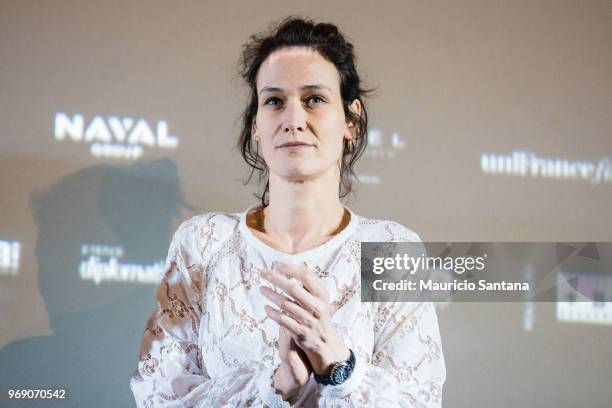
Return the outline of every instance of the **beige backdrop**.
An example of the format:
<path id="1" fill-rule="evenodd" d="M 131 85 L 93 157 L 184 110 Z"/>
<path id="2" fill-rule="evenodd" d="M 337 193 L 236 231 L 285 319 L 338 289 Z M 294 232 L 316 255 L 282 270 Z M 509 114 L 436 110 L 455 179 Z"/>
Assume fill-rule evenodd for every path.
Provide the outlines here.
<path id="1" fill-rule="evenodd" d="M 139 336 L 153 304 L 154 286 L 134 283 L 65 287 L 65 293 L 40 284 L 42 270 L 52 283 L 60 257 L 79 258 L 79 243 L 123 244 L 126 233 L 115 211 L 130 214 L 156 214 L 148 194 L 132 200 L 133 186 L 107 187 L 115 172 L 133 168 L 135 161 L 92 157 L 88 143 L 54 139 L 55 113 L 82 114 L 87 125 L 96 116 L 144 119 L 152 128 L 162 119 L 179 142 L 175 149 L 145 147 L 140 161 L 147 164 L 166 157 L 176 168 L 177 186 L 194 209 L 180 207 L 170 229 L 160 226 L 155 245 L 146 246 L 148 237 L 128 256 L 144 264 L 163 257 L 171 229 L 191 214 L 213 210 L 240 211 L 255 201 L 256 186 L 241 185 L 248 172 L 234 148 L 240 126 L 239 116 L 247 94 L 235 70 L 241 46 L 250 35 L 292 12 L 336 23 L 357 47 L 360 71 L 367 86 L 378 87 L 377 96 L 368 102 L 374 143 L 358 167 L 365 181 L 347 203 L 360 215 L 399 221 L 430 241 L 612 241 L 612 165 L 607 164 L 611 179 L 595 184 L 587 180 L 485 174 L 481 168 L 481 153 L 509 154 L 518 149 L 545 157 L 605 164 L 612 152 L 612 1 L 401 1 L 299 2 L 135 1 L 14 1 L 0 0 L 0 240 L 20 243 L 18 271 L 0 270 L 0 345 L 16 344 L 38 336 L 59 335 L 50 319 L 69 326 L 87 298 L 87 313 L 76 320 L 109 319 L 99 326 L 111 327 L 116 320 L 104 308 L 130 298 L 131 317 L 121 322 L 134 331 L 108 339 L 134 357 L 114 366 L 125 385 L 136 362 Z M 443 405 L 450 407 L 497 406 L 608 406 L 612 397 L 609 386 L 611 325 L 557 322 L 555 304 L 487 304 L 441 305 L 439 312 L 448 369 Z M 38 191 L 56 191 L 59 196 L 43 233 L 31 203 Z M 129 389 L 115 389 L 112 402 L 130 406 Z M 66 276 L 79 277 L 78 263 L 65 262 Z M 74 245 L 47 248 L 50 240 L 66 240 L 74 236 Z M 134 202 L 128 212 L 124 204 L 113 207 L 123 197 Z M 82 233 L 88 242 L 76 238 L 90 222 L 93 232 Z M 162 165 L 143 177 L 166 174 Z M 95 353 L 89 356 L 94 362 L 112 357 Z M 88 379 L 71 386 L 88 388 Z"/>

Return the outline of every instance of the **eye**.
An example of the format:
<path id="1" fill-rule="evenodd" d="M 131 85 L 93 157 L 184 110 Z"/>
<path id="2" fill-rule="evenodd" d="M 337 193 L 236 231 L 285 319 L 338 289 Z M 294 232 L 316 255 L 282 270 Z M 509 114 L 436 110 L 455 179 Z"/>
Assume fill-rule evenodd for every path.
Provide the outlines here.
<path id="1" fill-rule="evenodd" d="M 268 105 L 275 106 L 279 104 L 276 102 L 280 102 L 281 100 L 277 97 L 269 97 L 264 103 L 264 105 Z M 271 102 L 275 102 L 275 103 L 269 103 Z"/>
<path id="2" fill-rule="evenodd" d="M 313 101 L 314 103 L 315 104 L 319 104 L 327 102 L 321 97 L 317 95 L 311 95 L 305 100 L 309 101 Z M 317 101 L 319 102 L 316 102 Z"/>

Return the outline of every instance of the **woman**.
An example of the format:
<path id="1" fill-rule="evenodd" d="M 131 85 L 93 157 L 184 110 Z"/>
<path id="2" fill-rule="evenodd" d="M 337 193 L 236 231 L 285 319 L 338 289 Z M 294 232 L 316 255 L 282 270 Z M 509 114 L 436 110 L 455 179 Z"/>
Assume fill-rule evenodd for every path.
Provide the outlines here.
<path id="1" fill-rule="evenodd" d="M 361 303 L 360 298 L 360 243 L 364 241 L 419 241 L 418 235 L 395 222 L 365 219 L 342 205 L 340 199 L 350 191 L 353 165 L 366 146 L 367 117 L 352 47 L 333 25 L 292 18 L 284 20 L 271 34 L 252 38 L 242 52 L 242 74 L 252 92 L 244 117 L 244 127 L 239 144 L 244 158 L 267 182 L 260 204 L 240 213 L 208 213 L 188 220 L 179 227 L 171 243 L 164 275 L 157 294 L 158 307 L 149 320 L 143 338 L 139 365 L 130 382 L 138 407 L 295 406 L 440 406 L 445 370 L 435 309 L 431 303 Z"/>

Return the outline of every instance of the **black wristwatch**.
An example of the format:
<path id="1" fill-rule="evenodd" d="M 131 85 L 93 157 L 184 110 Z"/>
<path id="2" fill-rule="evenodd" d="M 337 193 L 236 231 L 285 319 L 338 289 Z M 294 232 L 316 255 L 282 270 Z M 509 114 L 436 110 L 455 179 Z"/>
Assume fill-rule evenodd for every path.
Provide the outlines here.
<path id="1" fill-rule="evenodd" d="M 313 373 L 316 381 L 321 384 L 326 385 L 339 385 L 345 382 L 349 378 L 353 371 L 356 363 L 355 353 L 349 348 L 350 353 L 350 357 L 345 361 L 335 363 L 328 375 L 320 375 Z"/>

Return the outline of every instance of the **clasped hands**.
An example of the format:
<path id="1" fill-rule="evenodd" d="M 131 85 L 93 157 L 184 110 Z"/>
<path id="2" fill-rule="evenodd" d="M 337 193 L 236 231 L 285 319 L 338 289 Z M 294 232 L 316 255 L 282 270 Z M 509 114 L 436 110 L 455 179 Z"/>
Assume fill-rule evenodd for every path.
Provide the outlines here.
<path id="1" fill-rule="evenodd" d="M 281 289 L 286 294 L 279 294 L 264 285 L 260 286 L 261 293 L 279 308 L 265 305 L 266 314 L 279 325 L 279 349 L 282 362 L 274 375 L 273 386 L 286 399 L 292 399 L 307 381 L 312 371 L 320 375 L 328 375 L 334 363 L 348 359 L 350 355 L 349 349 L 340 338 L 331 322 L 333 308 L 326 288 L 315 272 L 305 266 L 294 266 L 281 263 L 276 270 L 262 269 L 260 274 L 274 286 Z"/>

